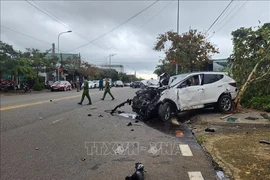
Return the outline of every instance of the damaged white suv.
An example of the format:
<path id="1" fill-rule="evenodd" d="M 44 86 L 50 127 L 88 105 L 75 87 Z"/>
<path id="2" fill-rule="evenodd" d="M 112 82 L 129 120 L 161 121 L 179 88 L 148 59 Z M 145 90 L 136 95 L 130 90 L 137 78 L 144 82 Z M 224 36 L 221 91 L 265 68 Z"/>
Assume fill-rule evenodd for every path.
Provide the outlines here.
<path id="1" fill-rule="evenodd" d="M 162 121 L 166 121 L 170 119 L 172 114 L 188 110 L 203 108 L 208 107 L 214 107 L 219 110 L 225 112 L 230 111 L 232 107 L 232 100 L 236 98 L 237 93 L 237 89 L 235 80 L 234 80 L 223 72 L 193 72 L 195 73 L 182 74 L 170 77 L 168 76 L 163 76 L 163 78 L 160 78 L 160 87 L 149 87 L 146 89 L 138 91 L 133 99 L 133 106 L 132 104 L 133 111 L 146 118 L 150 118 L 154 116 L 158 115 Z"/>

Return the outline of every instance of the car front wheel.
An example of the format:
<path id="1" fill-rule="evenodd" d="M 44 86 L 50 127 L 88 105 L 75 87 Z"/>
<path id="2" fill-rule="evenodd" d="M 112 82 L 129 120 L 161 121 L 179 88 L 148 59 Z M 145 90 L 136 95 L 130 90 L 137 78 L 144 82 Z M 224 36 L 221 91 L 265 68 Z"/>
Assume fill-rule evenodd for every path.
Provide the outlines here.
<path id="1" fill-rule="evenodd" d="M 160 120 L 165 121 L 163 122 L 170 120 L 171 118 L 172 113 L 172 109 L 170 103 L 166 102 L 165 103 L 160 105 L 158 111 L 159 116 Z"/>
<path id="2" fill-rule="evenodd" d="M 228 95 L 222 95 L 219 99 L 217 106 L 218 106 L 218 110 L 222 112 L 227 112 L 231 111 L 232 107 L 232 101 L 230 96 Z"/>

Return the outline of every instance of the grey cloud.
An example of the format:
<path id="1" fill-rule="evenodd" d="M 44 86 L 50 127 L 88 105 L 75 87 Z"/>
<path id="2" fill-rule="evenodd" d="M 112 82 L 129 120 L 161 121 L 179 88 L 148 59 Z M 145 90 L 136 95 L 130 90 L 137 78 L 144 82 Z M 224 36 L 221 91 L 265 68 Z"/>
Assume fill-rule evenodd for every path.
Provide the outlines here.
<path id="1" fill-rule="evenodd" d="M 112 49 L 105 51 L 92 44 L 89 44 L 77 50 L 72 53 L 80 53 L 85 60 L 97 64 L 106 63 L 105 57 L 112 53 L 118 54 L 113 59 L 112 63 L 121 63 L 142 72 L 152 72 L 158 63 L 159 57 L 165 55 L 161 52 L 156 52 L 152 50 L 158 34 L 171 30 L 176 31 L 176 23 L 177 1 L 174 1 L 156 17 L 139 30 L 137 29 L 148 21 L 166 5 L 170 2 L 166 0 L 157 3 L 135 18 L 114 31 L 96 41 L 96 44 L 106 49 L 114 45 Z M 118 25 L 150 4 L 155 1 L 63 1 L 35 1 L 40 5 L 48 10 L 66 24 L 81 35 L 86 36 L 88 40 L 94 39 L 107 32 Z M 1 24 L 44 41 L 57 44 L 57 37 L 60 32 L 67 31 L 68 29 L 39 11 L 24 1 L 1 1 Z M 262 20 L 262 23 L 270 21 L 270 5 L 269 1 L 249 1 L 245 7 L 210 39 L 210 41 L 217 45 L 220 50 L 220 54 L 213 56 L 216 58 L 225 58 L 232 52 L 231 32 L 242 26 L 247 27 L 258 25 L 258 20 Z M 206 31 L 221 12 L 227 5 L 230 1 L 182 1 L 180 4 L 180 33 L 187 31 L 189 27 L 198 29 L 200 31 Z M 1 40 L 11 44 L 16 48 L 23 50 L 27 47 L 34 47 L 43 50 L 50 48 L 50 46 L 17 34 L 1 27 Z M 76 48 L 88 42 L 73 32 L 69 34 L 61 35 L 60 42 L 60 49 L 69 50 Z M 211 34 L 216 31 L 227 21 L 222 19 L 228 14 L 226 13 L 209 32 Z M 235 1 L 231 7 L 239 7 L 246 1 Z M 128 37 L 133 32 L 135 33 Z"/>

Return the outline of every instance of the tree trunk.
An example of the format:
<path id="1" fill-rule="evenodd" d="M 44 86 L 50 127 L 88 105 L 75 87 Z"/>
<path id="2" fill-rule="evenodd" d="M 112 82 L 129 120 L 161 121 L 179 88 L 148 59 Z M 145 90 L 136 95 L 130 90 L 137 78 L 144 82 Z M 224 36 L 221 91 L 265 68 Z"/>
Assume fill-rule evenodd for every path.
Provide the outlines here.
<path id="1" fill-rule="evenodd" d="M 261 61 L 259 61 L 255 66 L 252 71 L 249 75 L 246 81 L 238 93 L 236 99 L 235 97 L 234 104 L 235 102 L 234 110 L 237 110 L 239 108 L 241 100 L 242 95 L 243 95 L 247 88 L 249 84 L 252 79 L 254 74 L 256 73 L 258 65 L 259 65 Z"/>

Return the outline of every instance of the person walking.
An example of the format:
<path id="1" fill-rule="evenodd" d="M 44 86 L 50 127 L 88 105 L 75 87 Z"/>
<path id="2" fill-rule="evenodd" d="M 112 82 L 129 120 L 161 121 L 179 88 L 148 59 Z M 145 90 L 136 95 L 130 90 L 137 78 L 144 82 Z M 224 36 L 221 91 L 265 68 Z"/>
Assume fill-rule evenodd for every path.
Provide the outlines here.
<path id="1" fill-rule="evenodd" d="M 110 90 L 110 84 L 107 77 L 105 80 L 105 89 L 104 93 L 103 98 L 100 99 L 103 100 L 104 100 L 107 93 L 109 93 L 109 94 L 112 98 L 113 101 L 115 99 L 111 93 Z"/>
<path id="2" fill-rule="evenodd" d="M 99 91 L 102 90 L 102 92 L 104 88 L 103 87 L 103 80 L 104 79 L 100 78 L 99 83 Z"/>
<path id="3" fill-rule="evenodd" d="M 78 104 L 82 105 L 82 103 L 85 97 L 86 96 L 89 102 L 88 105 L 89 105 L 93 104 L 91 103 L 91 99 L 89 93 L 89 86 L 88 82 L 87 77 L 83 77 L 83 81 L 84 81 L 82 85 L 83 91 L 81 100 Z"/>

